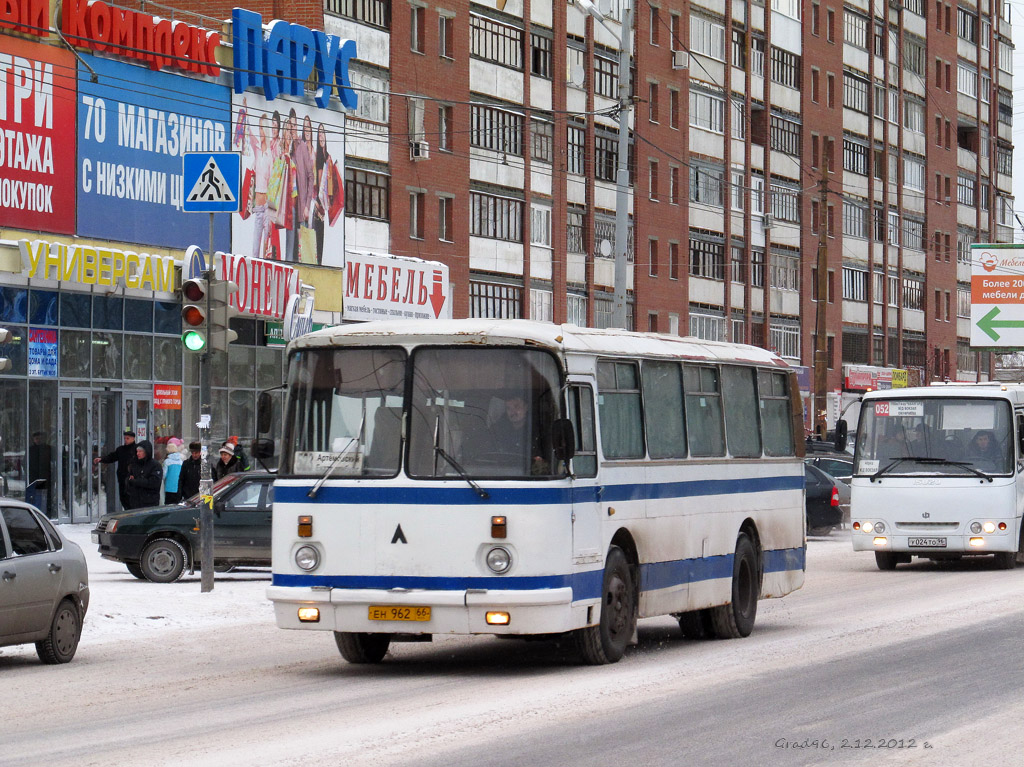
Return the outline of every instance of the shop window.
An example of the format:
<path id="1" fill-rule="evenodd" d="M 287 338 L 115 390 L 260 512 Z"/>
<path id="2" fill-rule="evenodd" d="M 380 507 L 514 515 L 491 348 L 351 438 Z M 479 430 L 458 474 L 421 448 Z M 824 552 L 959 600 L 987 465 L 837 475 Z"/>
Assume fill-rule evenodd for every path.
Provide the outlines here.
<path id="1" fill-rule="evenodd" d="M 121 333 L 112 333 L 98 332 L 92 334 L 91 344 L 93 377 L 99 379 L 121 380 L 122 376 L 122 370 L 121 366 L 123 337 Z M 143 376 L 147 380 L 151 379 L 151 349 L 148 365 L 150 376 Z M 141 337 L 137 335 L 129 335 L 134 340 Z"/>
<path id="2" fill-rule="evenodd" d="M 153 313 L 154 303 L 149 301 L 125 299 L 125 328 L 135 332 L 144 332 L 148 333 L 153 331 Z M 180 323 L 180 316 L 181 304 L 163 304 L 163 306 L 173 306 Z M 173 332 L 180 335 L 180 324 L 177 330 L 157 331 L 160 332 Z"/>
<path id="3" fill-rule="evenodd" d="M 124 347 L 125 351 L 124 362 L 124 380 L 141 380 L 148 381 L 153 380 L 153 337 L 149 335 L 130 333 L 125 336 Z M 117 364 L 111 360 L 112 366 Z"/>
<path id="4" fill-rule="evenodd" d="M 281 347 L 256 348 L 256 388 L 265 389 L 280 385 L 283 380 L 283 361 L 284 357 Z"/>
<path id="5" fill-rule="evenodd" d="M 0 321 L 7 323 L 27 323 L 28 291 L 20 288 L 0 288 Z"/>
<path id="6" fill-rule="evenodd" d="M 229 367 L 228 372 L 230 387 L 249 388 L 254 387 L 255 371 L 255 348 L 251 346 L 231 346 L 228 363 Z"/>
<path id="7" fill-rule="evenodd" d="M 47 291 L 32 290 L 29 297 L 30 325 L 57 325 L 58 311 L 58 293 Z"/>
<path id="8" fill-rule="evenodd" d="M 62 293 L 59 297 L 60 309 L 60 324 L 66 327 L 91 328 L 91 296 L 86 294 Z"/>
<path id="9" fill-rule="evenodd" d="M 154 373 L 153 380 L 174 382 L 182 380 L 182 362 L 181 343 L 179 337 L 170 338 L 154 337 Z"/>
<path id="10" fill-rule="evenodd" d="M 93 320 L 92 327 L 97 329 L 116 330 L 123 330 L 124 299 L 119 297 L 95 296 L 93 303 Z M 130 322 L 128 326 L 132 331 L 141 332 L 148 332 L 145 328 L 141 328 Z"/>
<path id="11" fill-rule="evenodd" d="M 11 332 L 11 338 L 8 343 L 0 344 L 0 357 L 6 358 L 11 361 L 11 368 L 5 372 L 9 375 L 25 375 L 27 371 L 26 364 L 27 346 L 26 327 L 5 326 Z"/>
<path id="12" fill-rule="evenodd" d="M 168 302 L 157 302 L 152 306 L 155 310 L 154 314 L 155 318 L 154 329 L 155 333 L 172 334 L 178 336 L 181 334 L 181 317 L 180 317 L 181 305 L 176 303 Z M 130 305 L 126 310 L 126 315 L 131 319 Z M 131 322 L 128 327 L 132 327 Z"/>
<path id="13" fill-rule="evenodd" d="M 91 343 L 90 333 L 86 332 L 68 330 L 59 332 L 59 341 L 60 377 L 65 378 L 89 378 L 90 373 L 91 349 Z"/>

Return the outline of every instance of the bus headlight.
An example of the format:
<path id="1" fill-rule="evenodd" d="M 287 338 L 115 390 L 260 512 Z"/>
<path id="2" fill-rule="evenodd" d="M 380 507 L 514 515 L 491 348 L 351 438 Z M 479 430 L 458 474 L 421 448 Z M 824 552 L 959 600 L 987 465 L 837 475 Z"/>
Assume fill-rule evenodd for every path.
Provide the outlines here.
<path id="1" fill-rule="evenodd" d="M 974 534 L 981 534 L 982 526 L 980 522 L 975 521 L 971 523 L 970 528 L 970 532 Z"/>
<path id="2" fill-rule="evenodd" d="M 501 574 L 509 570 L 512 560 L 510 553 L 504 548 L 500 547 L 496 547 L 489 550 L 485 558 L 487 566 L 496 574 Z"/>
<path id="3" fill-rule="evenodd" d="M 874 529 L 872 522 L 867 521 L 862 524 L 861 529 L 866 533 L 871 533 Z"/>
<path id="4" fill-rule="evenodd" d="M 314 546 L 305 545 L 296 550 L 295 555 L 295 561 L 297 566 L 306 571 L 313 571 L 319 564 L 319 553 Z"/>
<path id="5" fill-rule="evenodd" d="M 995 525 L 992 521 L 988 521 L 983 524 L 983 529 L 985 533 L 993 533 L 995 530 Z"/>
<path id="6" fill-rule="evenodd" d="M 880 521 L 874 524 L 874 530 L 876 534 L 881 534 L 885 532 L 886 526 L 883 522 Z"/>

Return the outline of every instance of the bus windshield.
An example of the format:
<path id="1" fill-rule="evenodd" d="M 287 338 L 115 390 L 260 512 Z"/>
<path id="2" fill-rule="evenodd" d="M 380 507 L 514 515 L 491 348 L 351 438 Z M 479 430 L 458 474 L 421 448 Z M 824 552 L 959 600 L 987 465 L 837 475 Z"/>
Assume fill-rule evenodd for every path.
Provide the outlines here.
<path id="1" fill-rule="evenodd" d="M 1012 473 L 1013 461 L 1012 419 L 1009 403 L 999 399 L 951 398 L 915 398 L 872 399 L 862 410 L 854 459 L 856 475 L 874 475 L 880 472 L 887 475 L 927 474 L 960 475 L 982 472 L 987 475 Z"/>
<path id="2" fill-rule="evenodd" d="M 301 350 L 295 354 L 289 369 L 289 407 L 281 472 L 300 475 L 370 477 L 396 476 L 405 457 L 407 475 L 420 479 L 451 478 L 532 478 L 564 475 L 564 468 L 554 459 L 551 435 L 553 422 L 560 417 L 560 371 L 554 356 L 541 350 L 514 348 L 423 347 L 415 350 L 410 358 L 402 348 L 358 348 Z"/>

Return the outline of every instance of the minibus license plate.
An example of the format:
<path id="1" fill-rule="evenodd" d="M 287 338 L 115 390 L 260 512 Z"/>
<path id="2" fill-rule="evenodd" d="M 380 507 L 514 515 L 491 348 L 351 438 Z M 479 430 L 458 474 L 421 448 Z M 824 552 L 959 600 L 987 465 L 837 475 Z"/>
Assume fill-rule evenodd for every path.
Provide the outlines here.
<path id="1" fill-rule="evenodd" d="M 945 548 L 947 544 L 947 539 L 943 537 L 913 537 L 908 539 L 908 545 L 911 547 L 936 548 Z"/>
<path id="2" fill-rule="evenodd" d="M 419 606 L 370 605 L 368 614 L 369 620 L 380 621 L 407 621 L 422 622 L 429 621 L 431 617 L 431 608 Z"/>

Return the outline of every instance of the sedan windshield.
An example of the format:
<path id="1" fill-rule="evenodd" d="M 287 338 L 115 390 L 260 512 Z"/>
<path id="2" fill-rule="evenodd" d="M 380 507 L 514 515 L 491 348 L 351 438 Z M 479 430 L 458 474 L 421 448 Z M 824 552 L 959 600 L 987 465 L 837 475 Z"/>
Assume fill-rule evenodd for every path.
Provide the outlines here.
<path id="1" fill-rule="evenodd" d="M 1013 453 L 1012 424 L 1009 404 L 1002 399 L 928 398 L 894 398 L 885 400 L 872 400 L 862 408 L 854 461 L 856 475 L 874 475 L 941 474 L 946 475 L 1007 474 L 1012 472 Z"/>

